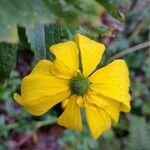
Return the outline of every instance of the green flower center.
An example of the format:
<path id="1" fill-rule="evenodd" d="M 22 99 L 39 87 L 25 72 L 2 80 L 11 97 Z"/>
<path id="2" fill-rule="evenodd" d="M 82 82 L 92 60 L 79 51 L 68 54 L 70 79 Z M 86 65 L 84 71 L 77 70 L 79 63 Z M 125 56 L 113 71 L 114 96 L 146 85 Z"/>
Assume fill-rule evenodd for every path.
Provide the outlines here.
<path id="1" fill-rule="evenodd" d="M 72 94 L 74 94 L 82 96 L 87 92 L 89 87 L 90 83 L 88 79 L 88 78 L 85 77 L 81 74 L 78 75 L 74 77 L 70 80 L 70 86 Z"/>

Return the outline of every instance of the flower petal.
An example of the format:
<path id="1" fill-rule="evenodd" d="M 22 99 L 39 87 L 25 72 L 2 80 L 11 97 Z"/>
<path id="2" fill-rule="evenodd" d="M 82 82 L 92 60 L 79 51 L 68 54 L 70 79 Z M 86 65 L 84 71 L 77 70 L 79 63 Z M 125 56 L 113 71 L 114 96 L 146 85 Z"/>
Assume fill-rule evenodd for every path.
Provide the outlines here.
<path id="1" fill-rule="evenodd" d="M 30 75 L 26 77 L 25 77 L 22 82 L 21 88 L 22 98 L 24 99 L 24 103 L 25 102 L 38 98 L 40 98 L 44 96 L 56 96 L 58 94 L 69 90 L 69 81 L 57 78 L 58 77 L 50 76 Z"/>
<path id="2" fill-rule="evenodd" d="M 16 93 L 14 94 L 14 98 L 17 102 L 25 107 L 31 114 L 36 115 L 41 115 L 45 113 L 47 111 L 53 106 L 63 100 L 70 96 L 71 93 L 69 89 L 69 81 L 52 76 L 50 72 L 50 64 L 49 62 L 44 60 L 45 61 L 40 61 L 35 67 L 31 73 L 30 75 L 26 76 L 23 80 L 21 84 L 21 97 L 20 95 Z"/>
<path id="3" fill-rule="evenodd" d="M 121 105 L 120 102 L 114 100 L 95 92 L 90 90 L 86 96 L 85 102 L 86 106 L 93 104 L 100 108 L 103 108 L 112 119 L 114 122 L 118 122 Z M 87 105 L 87 100 L 90 103 L 88 104 Z"/>
<path id="4" fill-rule="evenodd" d="M 125 61 L 121 60 L 116 60 L 114 61 L 105 67 L 101 68 L 91 75 L 90 80 L 92 83 L 90 87 L 92 90 L 96 91 L 102 95 L 103 95 L 119 102 L 122 103 L 121 110 L 122 111 L 126 112 L 130 111 L 130 102 L 129 85 L 130 85 L 128 69 L 126 64 Z"/>
<path id="5" fill-rule="evenodd" d="M 83 72 L 84 75 L 87 76 L 91 74 L 93 72 L 100 61 L 104 52 L 105 48 L 105 46 L 101 43 L 96 42 L 87 37 L 80 34 L 77 34 L 75 40 L 79 47 L 81 55 L 82 66 Z"/>
<path id="6" fill-rule="evenodd" d="M 121 105 L 120 102 L 113 100 L 109 98 L 105 97 L 105 100 L 106 98 L 109 104 L 105 109 L 105 110 L 107 113 L 112 119 L 115 123 L 117 123 L 119 119 L 120 109 L 121 106 L 119 105 Z"/>
<path id="7" fill-rule="evenodd" d="M 89 107 L 85 109 L 86 111 L 86 116 L 88 125 L 93 138 L 96 139 L 104 132 L 111 127 L 111 120 L 108 114 L 102 109 L 90 109 Z"/>
<path id="8" fill-rule="evenodd" d="M 44 59 L 40 61 L 39 61 L 33 69 L 31 73 L 32 74 L 47 75 L 52 75 L 52 74 L 51 70 L 50 70 L 53 63 L 51 61 Z"/>
<path id="9" fill-rule="evenodd" d="M 82 120 L 80 110 L 80 108 L 77 103 L 77 99 L 80 97 L 78 97 L 74 95 L 72 96 L 71 97 L 68 104 L 66 108 L 62 114 L 58 119 L 58 124 L 60 124 L 62 126 L 73 129 L 79 131 L 83 130 L 82 129 Z"/>
<path id="10" fill-rule="evenodd" d="M 69 41 L 67 42 L 56 44 L 50 47 L 50 51 L 54 54 L 56 58 L 52 67 L 52 71 L 59 77 L 66 78 L 64 79 L 69 79 L 74 76 L 75 73 L 77 72 L 79 65 L 78 55 L 79 53 L 76 43 L 72 41 Z"/>
<path id="11" fill-rule="evenodd" d="M 61 106 L 64 110 L 65 109 L 69 102 L 69 98 L 64 100 L 63 100 L 61 104 Z"/>
<path id="12" fill-rule="evenodd" d="M 65 92 L 59 94 L 59 97 L 58 95 L 54 97 L 50 97 L 48 96 L 37 99 L 35 100 L 39 103 L 34 103 L 30 105 L 30 102 L 28 105 L 27 101 L 25 105 L 23 102 L 23 100 L 22 100 L 20 95 L 16 93 L 14 94 L 14 98 L 19 104 L 24 106 L 27 111 L 31 114 L 35 116 L 39 116 L 44 114 L 45 113 L 55 105 L 60 102 L 63 101 L 61 100 L 65 98 L 68 93 L 68 92 L 67 90 L 65 94 Z"/>
<path id="13" fill-rule="evenodd" d="M 86 97 L 87 101 L 89 101 L 89 103 L 94 104 L 98 107 L 104 108 L 110 104 L 106 101 L 108 100 L 104 98 L 106 97 L 99 96 L 99 94 L 93 91 L 89 90 Z"/>

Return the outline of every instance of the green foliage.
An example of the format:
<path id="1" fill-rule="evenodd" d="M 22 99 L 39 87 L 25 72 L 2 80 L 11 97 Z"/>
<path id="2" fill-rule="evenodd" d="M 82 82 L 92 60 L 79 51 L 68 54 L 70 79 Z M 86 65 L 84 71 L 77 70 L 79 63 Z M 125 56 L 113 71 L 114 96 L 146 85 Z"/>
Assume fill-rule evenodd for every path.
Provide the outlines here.
<path id="1" fill-rule="evenodd" d="M 98 150 L 99 145 L 98 141 L 93 140 L 91 136 L 89 136 L 89 131 L 85 118 L 83 118 L 83 120 L 84 128 L 82 132 L 77 132 L 70 130 L 66 129 L 64 132 L 64 134 L 60 137 L 59 142 L 60 144 L 64 146 L 65 149 L 75 150 L 73 149 L 81 150 L 85 149 Z M 86 113 L 82 112 L 82 115 L 85 116 L 85 114 Z M 80 140 L 81 139 L 83 140 Z"/>
<path id="2" fill-rule="evenodd" d="M 121 145 L 114 135 L 114 131 L 110 129 L 105 133 L 102 136 L 99 140 L 93 140 L 89 135 L 89 130 L 86 125 L 85 123 L 84 125 L 84 131 L 82 133 L 78 132 L 72 131 L 68 129 L 65 130 L 63 135 L 60 137 L 59 142 L 60 144 L 64 146 L 65 149 L 74 150 L 84 150 L 82 149 L 89 150 L 97 150 L 101 149 L 112 150 L 119 150 L 121 149 Z"/>
<path id="3" fill-rule="evenodd" d="M 147 88 L 147 85 L 143 83 L 142 79 L 140 77 L 133 80 L 135 81 L 132 83 L 132 87 L 134 90 L 134 94 L 133 94 L 136 98 L 139 97 L 140 97 L 142 91 L 142 94 L 147 95 L 148 91 L 149 92 Z"/>
<path id="4" fill-rule="evenodd" d="M 69 130 L 65 130 L 64 134 L 63 135 L 59 140 L 59 143 L 64 146 L 65 149 L 75 150 L 73 149 L 81 150 L 85 149 L 98 150 L 98 142 L 93 140 L 93 139 L 88 136 L 89 133 L 88 132 L 83 134 L 78 132 L 76 132 Z M 79 139 L 82 138 L 82 141 Z"/>
<path id="5" fill-rule="evenodd" d="M 123 20 L 122 16 L 121 16 L 116 7 L 116 6 L 113 5 L 110 1 L 110 0 L 105 1 L 107 0 L 95 0 L 98 2 L 110 13 L 113 17 L 121 21 L 122 20 Z"/>
<path id="6" fill-rule="evenodd" d="M 147 100 L 145 100 L 147 101 L 143 103 L 142 112 L 144 115 L 150 115 L 150 103 L 149 99 Z"/>
<path id="7" fill-rule="evenodd" d="M 143 67 L 143 71 L 145 71 L 147 78 L 150 79 L 150 57 L 147 57 L 144 62 L 143 65 L 142 69 Z"/>
<path id="8" fill-rule="evenodd" d="M 79 22 L 82 18 L 82 21 L 91 22 L 96 19 L 98 19 L 99 15 L 103 9 L 102 9 L 100 5 L 93 0 L 84 1 L 84 0 L 71 1 L 67 0 L 60 1 L 58 0 L 53 1 L 51 0 L 28 0 L 24 1 L 16 0 L 0 0 L 0 42 L 8 42 L 15 43 L 19 41 L 18 35 L 18 31 L 17 26 L 31 27 L 32 26 L 36 23 L 52 23 L 58 20 L 65 23 L 70 24 L 79 25 Z M 100 0 L 99 2 L 105 7 L 107 11 L 109 11 L 111 15 L 118 19 L 122 19 L 118 12 L 115 6 L 112 4 L 106 1 Z"/>
<path id="9" fill-rule="evenodd" d="M 11 71 L 13 66 L 15 66 L 17 54 L 17 47 L 18 46 L 9 44 L 1 43 L 0 44 L 0 82 L 3 82 L 5 78 L 8 78 L 10 74 L 10 70 Z"/>
<path id="10" fill-rule="evenodd" d="M 37 24 L 31 28 L 19 28 L 19 32 L 20 40 L 21 47 L 19 47 L 20 48 L 30 48 L 34 53 L 34 64 L 40 60 L 46 58 L 53 59 L 53 57 L 50 53 L 49 50 L 49 46 L 56 43 L 63 41 L 63 39 L 68 38 L 68 32 L 66 32 L 65 27 L 58 24 L 51 24 L 46 26 L 42 24 Z M 4 43 L 0 43 L 0 82 L 3 82 L 5 79 L 9 78 L 9 75 L 13 67 L 15 66 L 18 48 L 18 47 L 18 45 Z"/>
<path id="11" fill-rule="evenodd" d="M 5 100 L 5 101 L 9 99 L 10 99 L 10 98 L 20 84 L 19 74 L 17 72 L 13 71 L 10 73 L 10 79 L 5 82 L 5 84 L 0 84 L 0 99 Z"/>
<path id="12" fill-rule="evenodd" d="M 42 24 L 37 24 L 33 27 L 35 28 L 27 28 L 26 31 L 28 41 L 30 44 L 31 48 L 34 53 L 34 57 L 36 61 L 37 62 L 42 59 L 46 58 L 46 54 L 45 41 L 45 34 L 44 25 Z"/>
<path id="13" fill-rule="evenodd" d="M 17 30 L 17 25 L 31 26 L 34 22 L 40 21 L 41 22 L 45 22 L 52 17 L 50 12 L 48 8 L 46 6 L 46 0 L 31 0 L 33 1 L 28 0 L 24 1 L 16 0 L 0 0 L 0 41 L 12 42 L 16 42 L 18 41 Z M 12 16 L 13 14 L 13 18 Z M 5 27 L 5 31 L 4 29 Z"/>
<path id="14" fill-rule="evenodd" d="M 115 40 L 114 41 L 112 47 L 111 45 L 111 50 L 114 54 L 115 53 L 119 51 L 127 49 L 129 46 L 129 42 L 125 34 L 119 33 L 118 34 Z"/>
<path id="15" fill-rule="evenodd" d="M 76 30 L 76 34 L 78 32 L 84 34 L 84 35 L 88 35 L 90 37 L 95 40 L 98 40 L 98 36 L 103 34 L 108 31 L 108 27 L 103 25 L 104 26 L 90 27 L 85 26 L 81 26 Z"/>
<path id="16" fill-rule="evenodd" d="M 134 69 L 141 65 L 143 60 L 143 58 L 144 56 L 142 52 L 138 52 L 136 53 L 128 55 L 130 56 L 124 57 L 128 60 L 127 61 L 129 67 Z"/>
<path id="17" fill-rule="evenodd" d="M 141 117 L 138 117 L 133 115 L 129 117 L 130 124 L 129 127 L 129 138 L 126 142 L 127 147 L 129 147 L 126 149 L 135 150 L 149 150 L 150 146 L 150 131 L 149 133 L 150 125 L 147 123 L 146 123 L 145 119 Z"/>
<path id="18" fill-rule="evenodd" d="M 59 24 L 49 24 L 51 25 L 47 25 L 44 27 L 45 33 L 45 43 L 46 53 L 46 57 L 53 61 L 54 59 L 53 55 L 50 53 L 49 48 L 51 45 L 61 42 L 65 37 L 65 32 L 63 30 L 63 26 Z M 68 30 L 70 29 L 68 28 L 67 28 Z"/>

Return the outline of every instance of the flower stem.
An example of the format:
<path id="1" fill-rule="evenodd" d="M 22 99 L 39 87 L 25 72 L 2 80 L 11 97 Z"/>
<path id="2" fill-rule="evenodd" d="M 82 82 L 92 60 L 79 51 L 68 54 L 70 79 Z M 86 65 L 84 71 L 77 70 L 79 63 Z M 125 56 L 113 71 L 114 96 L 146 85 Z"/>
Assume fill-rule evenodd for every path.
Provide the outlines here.
<path id="1" fill-rule="evenodd" d="M 148 47 L 150 47 L 150 41 L 146 42 L 145 42 L 132 47 L 125 50 L 121 51 L 116 54 L 115 54 L 109 58 L 108 58 L 107 62 L 109 63 L 114 60 L 124 56 L 135 51 Z"/>

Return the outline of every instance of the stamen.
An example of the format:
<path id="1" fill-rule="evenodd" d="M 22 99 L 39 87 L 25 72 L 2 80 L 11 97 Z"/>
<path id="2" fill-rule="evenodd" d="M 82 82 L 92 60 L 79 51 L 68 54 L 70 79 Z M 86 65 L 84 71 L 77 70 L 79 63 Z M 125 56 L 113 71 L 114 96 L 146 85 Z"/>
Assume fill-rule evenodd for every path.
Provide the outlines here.
<path id="1" fill-rule="evenodd" d="M 73 77 L 70 81 L 70 86 L 72 94 L 74 94 L 82 96 L 88 91 L 90 82 L 89 82 L 88 78 L 83 76 L 82 74 L 78 74 L 77 76 Z"/>

